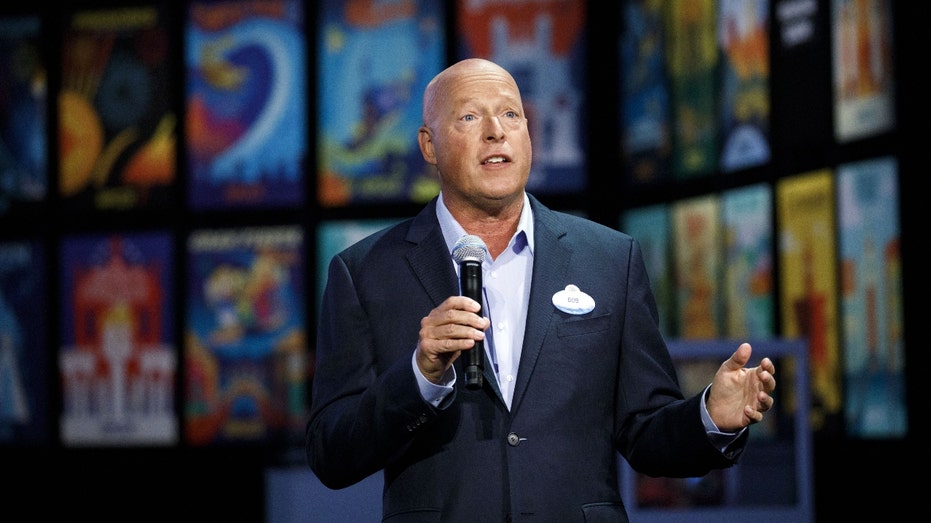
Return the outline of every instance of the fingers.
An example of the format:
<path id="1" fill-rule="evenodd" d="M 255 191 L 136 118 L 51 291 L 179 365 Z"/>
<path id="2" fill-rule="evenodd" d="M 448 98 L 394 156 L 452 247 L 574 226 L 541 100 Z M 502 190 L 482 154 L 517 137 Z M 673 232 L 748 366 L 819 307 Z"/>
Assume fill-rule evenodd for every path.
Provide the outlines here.
<path id="1" fill-rule="evenodd" d="M 745 342 L 741 344 L 728 360 L 725 362 L 725 366 L 730 370 L 737 370 L 744 367 L 749 361 L 752 351 L 750 344 Z"/>
<path id="2" fill-rule="evenodd" d="M 757 406 L 747 405 L 744 408 L 744 413 L 750 423 L 757 423 L 763 420 L 764 413 L 772 409 L 774 403 L 774 399 L 764 392 L 759 392 L 757 398 Z"/>
<path id="3" fill-rule="evenodd" d="M 775 368 L 772 362 L 769 358 L 764 358 L 761 362 L 756 371 L 764 392 L 771 393 L 775 389 L 776 381 L 774 376 L 775 372 Z"/>
<path id="4" fill-rule="evenodd" d="M 763 413 L 759 411 L 748 405 L 744 408 L 744 412 L 745 416 L 749 419 L 750 423 L 759 423 L 763 418 Z"/>
<path id="5" fill-rule="evenodd" d="M 763 420 L 764 414 L 773 408 L 775 399 L 769 394 L 774 389 L 774 381 L 769 371 L 759 370 L 761 377 L 768 377 L 769 385 L 765 378 L 761 379 L 763 386 L 762 390 L 758 390 L 756 400 L 757 406 L 747 405 L 744 409 L 745 414 L 749 419 L 750 423 L 757 423 Z"/>
<path id="6" fill-rule="evenodd" d="M 772 375 L 775 375 L 775 367 L 773 363 L 770 358 L 766 357 L 761 361 L 760 366 Z"/>
<path id="7" fill-rule="evenodd" d="M 421 348 L 427 352 L 438 353 L 465 350 L 474 346 L 476 341 L 484 340 L 484 329 L 488 327 L 489 320 L 476 314 L 481 309 L 478 303 L 466 297 L 457 296 L 449 298 L 423 318 L 421 322 L 420 341 Z"/>
<path id="8" fill-rule="evenodd" d="M 768 411 L 773 407 L 774 403 L 774 398 L 768 394 L 762 391 L 758 393 L 757 400 L 760 406 L 760 411 L 764 412 Z"/>
<path id="9" fill-rule="evenodd" d="M 445 372 L 459 356 L 461 351 L 473 349 L 477 341 L 484 339 L 484 331 L 491 321 L 476 314 L 480 309 L 480 305 L 469 297 L 455 296 L 449 298 L 430 312 L 426 317 L 422 318 L 416 354 L 417 363 L 423 375 L 432 382 L 438 383 Z"/>

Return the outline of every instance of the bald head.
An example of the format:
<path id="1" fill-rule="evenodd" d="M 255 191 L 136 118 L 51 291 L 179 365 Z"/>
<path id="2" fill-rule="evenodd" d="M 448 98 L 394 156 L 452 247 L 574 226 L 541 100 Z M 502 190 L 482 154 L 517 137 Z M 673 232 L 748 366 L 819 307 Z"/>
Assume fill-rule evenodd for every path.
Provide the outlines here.
<path id="1" fill-rule="evenodd" d="M 480 58 L 468 58 L 455 63 L 439 73 L 429 82 L 424 93 L 422 115 L 424 125 L 432 125 L 437 117 L 440 109 L 444 103 L 443 97 L 445 93 L 450 91 L 450 86 L 462 81 L 466 77 L 476 78 L 481 77 L 499 77 L 507 80 L 519 94 L 516 82 L 508 71 L 492 61 Z"/>

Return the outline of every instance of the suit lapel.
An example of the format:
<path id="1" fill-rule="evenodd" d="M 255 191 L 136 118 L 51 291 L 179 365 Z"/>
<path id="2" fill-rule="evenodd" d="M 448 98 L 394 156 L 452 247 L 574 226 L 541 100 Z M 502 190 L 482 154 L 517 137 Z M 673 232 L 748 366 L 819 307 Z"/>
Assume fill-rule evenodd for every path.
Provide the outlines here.
<path id="1" fill-rule="evenodd" d="M 567 232 L 555 214 L 531 197 L 531 202 L 534 214 L 535 247 L 532 278 L 524 340 L 512 405 L 512 412 L 517 409 L 524 394 L 543 346 L 549 325 L 556 316 L 556 310 L 551 301 L 553 294 L 570 282 L 565 282 L 572 253 L 560 240 Z"/>
<path id="2" fill-rule="evenodd" d="M 435 199 L 416 215 L 405 239 L 415 245 L 408 251 L 406 257 L 414 274 L 435 306 L 439 304 L 448 297 L 458 293 L 458 285 L 455 272 L 436 216 Z"/>

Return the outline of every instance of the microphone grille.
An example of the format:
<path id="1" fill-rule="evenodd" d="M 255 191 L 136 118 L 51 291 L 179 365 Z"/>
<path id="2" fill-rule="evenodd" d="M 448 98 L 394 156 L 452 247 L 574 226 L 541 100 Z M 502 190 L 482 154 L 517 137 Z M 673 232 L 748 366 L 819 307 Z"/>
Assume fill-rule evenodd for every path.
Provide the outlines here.
<path id="1" fill-rule="evenodd" d="M 457 263 L 461 263 L 467 260 L 476 261 L 480 263 L 484 262 L 487 248 L 483 241 L 478 237 L 474 235 L 464 235 L 456 243 L 453 248 L 452 254 Z"/>

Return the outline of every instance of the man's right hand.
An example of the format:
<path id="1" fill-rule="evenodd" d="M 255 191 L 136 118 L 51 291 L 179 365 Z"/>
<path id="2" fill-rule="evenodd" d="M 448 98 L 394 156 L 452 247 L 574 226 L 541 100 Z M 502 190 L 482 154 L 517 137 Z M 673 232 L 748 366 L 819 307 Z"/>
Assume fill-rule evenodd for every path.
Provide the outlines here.
<path id="1" fill-rule="evenodd" d="M 421 320 L 421 326 L 417 348 L 416 359 L 417 364 L 424 377 L 434 383 L 438 383 L 447 370 L 460 355 L 462 350 L 468 350 L 475 346 L 476 342 L 484 339 L 484 330 L 490 325 L 490 320 L 477 314 L 481 309 L 481 305 L 470 298 L 462 296 L 453 296 L 448 298 Z"/>

